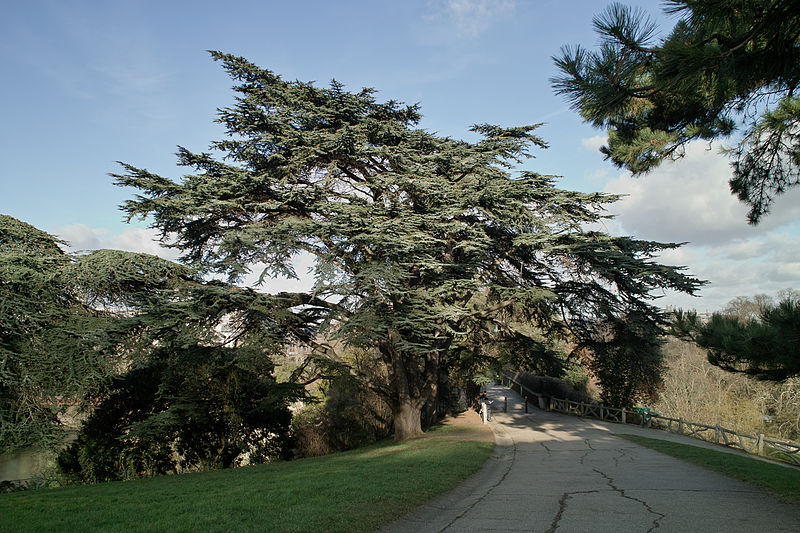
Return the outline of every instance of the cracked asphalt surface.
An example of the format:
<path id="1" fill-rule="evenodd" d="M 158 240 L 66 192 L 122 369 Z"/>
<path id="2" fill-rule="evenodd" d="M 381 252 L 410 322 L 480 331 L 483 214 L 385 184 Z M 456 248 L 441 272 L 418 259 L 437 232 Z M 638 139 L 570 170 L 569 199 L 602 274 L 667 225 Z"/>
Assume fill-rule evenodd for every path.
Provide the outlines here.
<path id="1" fill-rule="evenodd" d="M 497 444 L 494 454 L 481 471 L 454 490 L 436 499 L 400 520 L 382 529 L 382 533 L 417 532 L 503 532 L 507 531 L 560 532 L 745 532 L 800 532 L 800 506 L 786 503 L 754 487 L 615 437 L 612 433 L 636 433 L 655 438 L 681 439 L 688 444 L 704 444 L 696 440 L 645 429 L 547 412 L 533 408 L 526 415 L 520 396 L 504 387 L 494 386 L 487 391 L 495 406 L 492 426 Z M 503 397 L 508 397 L 508 413 L 502 413 Z"/>

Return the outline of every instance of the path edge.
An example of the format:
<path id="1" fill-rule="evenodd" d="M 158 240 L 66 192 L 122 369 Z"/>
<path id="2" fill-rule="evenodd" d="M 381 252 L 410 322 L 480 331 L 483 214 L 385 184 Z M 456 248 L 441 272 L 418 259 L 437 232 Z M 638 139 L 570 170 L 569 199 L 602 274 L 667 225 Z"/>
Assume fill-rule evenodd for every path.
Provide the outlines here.
<path id="1" fill-rule="evenodd" d="M 516 444 L 501 423 L 490 421 L 489 426 L 493 433 L 495 441 L 495 448 L 489 458 L 480 469 L 453 489 L 438 496 L 396 520 L 380 528 L 377 533 L 437 532 L 442 531 L 468 511 L 481 500 L 501 482 L 512 468 L 516 452 Z"/>

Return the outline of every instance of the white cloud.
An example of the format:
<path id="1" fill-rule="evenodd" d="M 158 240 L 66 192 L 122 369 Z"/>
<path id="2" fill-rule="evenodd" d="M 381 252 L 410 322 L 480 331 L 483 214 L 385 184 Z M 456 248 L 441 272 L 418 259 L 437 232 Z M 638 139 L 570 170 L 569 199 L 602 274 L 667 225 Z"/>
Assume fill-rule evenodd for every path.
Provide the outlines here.
<path id="1" fill-rule="evenodd" d="M 659 257 L 659 262 L 666 265 L 677 266 L 685 266 L 695 264 L 701 260 L 702 255 L 698 253 L 698 249 L 696 248 L 685 246 L 673 249 L 668 249 L 662 252 Z"/>
<path id="2" fill-rule="evenodd" d="M 439 38 L 454 33 L 458 39 L 474 39 L 488 30 L 496 20 L 512 14 L 516 7 L 516 0 L 444 0 L 431 3 L 438 8 L 432 14 L 424 17 L 425 21 L 435 26 L 438 31 Z"/>
<path id="3" fill-rule="evenodd" d="M 715 251 L 710 251 L 709 254 L 718 257 L 723 260 L 731 260 L 736 261 L 752 259 L 757 259 L 765 254 L 769 251 L 769 243 L 763 239 L 752 239 L 747 241 L 734 242 Z"/>
<path id="4" fill-rule="evenodd" d="M 701 311 L 715 311 L 721 309 L 729 301 L 739 296 L 750 296 L 763 293 L 773 295 L 783 288 L 800 288 L 800 239 L 796 237 L 767 235 L 748 240 L 720 246 L 698 246 L 688 245 L 676 250 L 663 254 L 659 261 L 665 264 L 687 266 L 687 273 L 709 283 L 698 292 L 699 299 L 682 294 L 670 293 L 662 300 L 661 304 L 687 308 L 695 308 Z"/>
<path id="5" fill-rule="evenodd" d="M 600 168 L 584 172 L 584 178 L 588 180 L 593 184 L 602 184 L 607 182 L 609 178 L 609 171 L 604 168 Z"/>
<path id="6" fill-rule="evenodd" d="M 628 195 L 609 208 L 618 217 L 606 223 L 609 232 L 619 235 L 632 235 L 639 238 L 664 242 L 690 242 L 682 248 L 665 252 L 658 260 L 666 264 L 687 266 L 690 274 L 709 282 L 699 291 L 700 299 L 670 292 L 661 300 L 661 304 L 708 311 L 718 310 L 735 297 L 764 293 L 773 295 L 782 288 L 800 288 L 800 190 L 794 190 L 778 198 L 771 213 L 756 227 L 746 223 L 747 207 L 730 194 L 728 183 L 731 172 L 729 159 L 707 148 L 705 142 L 687 146 L 686 158 L 673 163 L 666 163 L 648 175 L 633 179 L 627 172 L 606 183 L 605 192 Z M 587 139 L 583 146 L 591 145 Z"/>
<path id="7" fill-rule="evenodd" d="M 80 223 L 57 228 L 53 234 L 67 243 L 66 250 L 73 252 L 79 252 L 103 249 L 113 249 L 155 255 L 175 262 L 180 254 L 177 250 L 161 246 L 158 240 L 158 234 L 154 229 L 132 228 L 120 234 L 114 234 L 104 228 L 92 228 Z M 292 292 L 306 292 L 311 290 L 314 284 L 313 269 L 316 260 L 311 254 L 303 253 L 293 257 L 292 265 L 299 279 L 265 277 L 264 282 L 258 286 L 258 279 L 265 265 L 262 263 L 251 265 L 251 272 L 242 279 L 240 285 L 248 286 L 265 293 Z M 210 278 L 223 279 L 223 276 L 214 275 Z"/>
<path id="8" fill-rule="evenodd" d="M 769 247 L 773 260 L 783 262 L 787 262 L 800 263 L 800 236 L 787 234 L 776 234 L 765 244 Z"/>
<path id="9" fill-rule="evenodd" d="M 67 241 L 68 249 L 72 251 L 85 251 L 101 249 L 114 249 L 155 255 L 170 260 L 176 260 L 180 254 L 177 250 L 163 247 L 157 240 L 158 236 L 156 230 L 139 228 L 132 228 L 120 234 L 113 234 L 109 230 L 100 228 L 91 228 L 83 224 L 73 224 L 68 226 L 57 228 L 53 233 L 61 239 Z"/>
<path id="10" fill-rule="evenodd" d="M 749 226 L 746 221 L 747 206 L 730 193 L 728 183 L 731 173 L 729 158 L 707 149 L 706 143 L 694 143 L 687 147 L 685 158 L 673 163 L 666 162 L 649 174 L 635 179 L 627 172 L 606 184 L 605 192 L 628 195 L 610 209 L 618 214 L 618 221 L 625 230 L 643 238 L 665 241 L 689 242 L 699 245 L 713 245 L 758 236 L 798 218 L 800 214 L 800 190 L 792 191 L 779 198 L 772 213 L 758 226 Z"/>
<path id="11" fill-rule="evenodd" d="M 701 288 L 694 297 L 686 294 L 669 291 L 655 303 L 663 307 L 675 307 L 685 309 L 695 309 L 702 312 L 713 312 L 721 310 L 727 303 L 739 296 L 746 296 L 751 297 L 756 294 L 764 294 L 775 295 L 779 290 L 798 286 L 783 276 L 775 276 L 752 262 L 742 264 L 711 264 L 704 266 L 698 266 L 694 265 L 689 268 L 688 273 L 700 279 L 705 280 L 709 283 Z M 766 277 L 772 278 L 767 281 Z"/>
<path id="12" fill-rule="evenodd" d="M 607 140 L 607 135 L 597 135 L 595 136 L 581 139 L 581 146 L 583 150 L 595 153 L 599 151 L 602 146 L 606 144 Z"/>

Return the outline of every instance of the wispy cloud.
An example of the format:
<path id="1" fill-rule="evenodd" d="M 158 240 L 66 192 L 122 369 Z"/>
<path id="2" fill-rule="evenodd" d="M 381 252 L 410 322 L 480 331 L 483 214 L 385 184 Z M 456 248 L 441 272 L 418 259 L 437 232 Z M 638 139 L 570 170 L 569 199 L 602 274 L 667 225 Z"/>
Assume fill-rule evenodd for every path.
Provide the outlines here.
<path id="1" fill-rule="evenodd" d="M 487 45 L 488 34 L 502 24 L 507 22 L 516 9 L 516 0 L 428 0 L 426 10 L 420 15 L 416 15 L 416 22 L 410 29 L 414 43 L 421 48 L 424 58 L 421 62 L 415 63 L 412 71 L 401 72 L 403 79 L 412 80 L 415 86 L 444 82 L 498 63 L 499 57 L 491 51 L 491 46 Z"/>
<path id="2" fill-rule="evenodd" d="M 490 29 L 496 22 L 510 16 L 516 10 L 516 0 L 430 0 L 431 11 L 422 18 L 428 27 L 427 37 L 433 42 L 459 41 L 476 39 Z"/>
<path id="3" fill-rule="evenodd" d="M 512 0 L 445 0 L 444 11 L 454 25 L 461 37 L 474 38 L 486 31 L 496 19 L 510 15 L 516 9 L 516 2 Z"/>
<path id="4" fill-rule="evenodd" d="M 163 94 L 168 88 L 173 74 L 165 65 L 163 51 L 156 46 L 153 33 L 136 9 L 124 4 L 96 6 L 66 5 L 53 3 L 40 11 L 41 20 L 21 19 L 14 28 L 9 42 L 13 42 L 15 52 L 12 56 L 5 45 L 0 45 L 0 55 L 6 56 L 49 79 L 54 89 L 68 99 L 93 103 L 92 118 L 103 118 L 121 108 L 127 110 L 123 115 L 128 119 L 160 121 L 170 112 L 168 106 L 161 104 Z M 39 24 L 46 24 L 50 31 L 42 32 Z"/>
<path id="5" fill-rule="evenodd" d="M 595 136 L 581 139 L 581 145 L 582 149 L 591 152 L 598 152 L 601 147 L 606 144 L 607 140 L 607 135 L 597 135 Z"/>

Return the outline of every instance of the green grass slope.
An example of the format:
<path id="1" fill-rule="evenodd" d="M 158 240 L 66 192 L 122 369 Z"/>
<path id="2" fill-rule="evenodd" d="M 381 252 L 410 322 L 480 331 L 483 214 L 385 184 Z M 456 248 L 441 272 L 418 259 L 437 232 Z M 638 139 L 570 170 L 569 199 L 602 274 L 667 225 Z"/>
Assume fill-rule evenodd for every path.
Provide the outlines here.
<path id="1" fill-rule="evenodd" d="M 146 531 L 178 531 L 362 532 L 372 531 L 440 493 L 452 488 L 478 470 L 493 450 L 494 443 L 457 439 L 458 432 L 444 428 L 434 432 L 434 436 L 401 444 L 384 443 L 359 450 L 317 458 L 205 473 L 15 493 L 0 496 L 0 531 L 119 532 Z"/>

